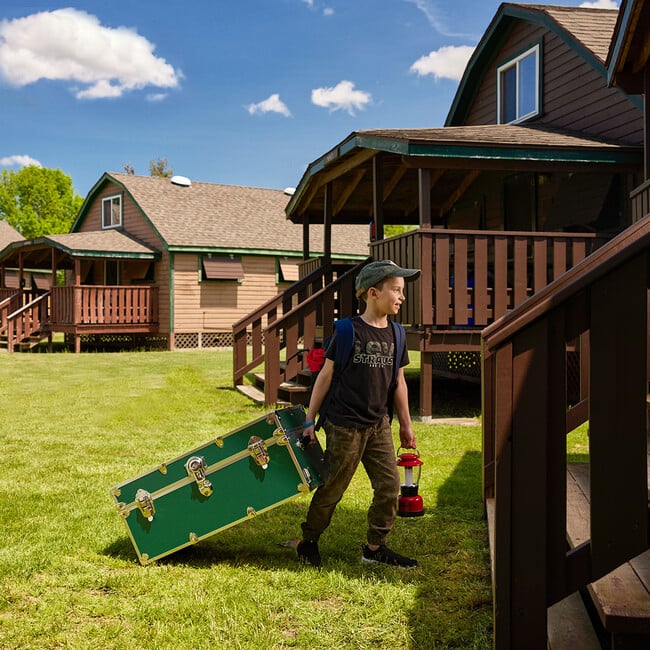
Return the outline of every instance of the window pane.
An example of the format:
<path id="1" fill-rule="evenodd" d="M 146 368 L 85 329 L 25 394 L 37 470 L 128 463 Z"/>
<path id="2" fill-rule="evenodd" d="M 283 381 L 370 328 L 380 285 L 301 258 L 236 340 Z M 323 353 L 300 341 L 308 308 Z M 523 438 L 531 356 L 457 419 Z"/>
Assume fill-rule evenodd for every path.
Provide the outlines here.
<path id="1" fill-rule="evenodd" d="M 508 123 L 513 121 L 517 118 L 516 107 L 516 66 L 513 66 L 501 72 L 501 123 Z"/>
<path id="2" fill-rule="evenodd" d="M 536 61 L 537 58 L 535 53 L 531 53 L 530 55 L 519 61 L 518 67 L 519 69 L 519 106 L 518 117 L 522 117 L 529 114 L 537 112 L 536 91 L 537 91 L 536 68 L 537 68 Z"/>

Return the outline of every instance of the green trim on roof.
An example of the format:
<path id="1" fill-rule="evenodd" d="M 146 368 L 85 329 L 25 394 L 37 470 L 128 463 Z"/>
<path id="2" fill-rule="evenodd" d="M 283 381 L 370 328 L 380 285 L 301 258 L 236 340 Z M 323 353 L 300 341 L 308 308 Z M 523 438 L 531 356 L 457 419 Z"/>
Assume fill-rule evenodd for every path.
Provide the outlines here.
<path id="1" fill-rule="evenodd" d="M 302 251 L 288 250 L 276 250 L 241 248 L 209 247 L 190 246 L 170 246 L 167 250 L 171 253 L 202 254 L 212 253 L 215 254 L 228 254 L 252 256 L 279 257 L 289 257 L 302 258 Z M 333 253 L 332 257 L 336 259 L 343 259 L 358 260 L 366 259 L 367 256 L 354 254 Z M 317 254 L 320 251 L 312 251 Z"/>

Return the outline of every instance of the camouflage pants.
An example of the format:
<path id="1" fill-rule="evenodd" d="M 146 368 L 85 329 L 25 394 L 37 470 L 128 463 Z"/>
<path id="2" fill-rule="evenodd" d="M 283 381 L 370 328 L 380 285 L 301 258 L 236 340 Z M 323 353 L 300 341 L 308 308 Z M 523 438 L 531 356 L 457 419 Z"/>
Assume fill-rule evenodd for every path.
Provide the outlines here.
<path id="1" fill-rule="evenodd" d="M 326 420 L 324 426 L 326 437 L 325 459 L 328 467 L 328 475 L 325 483 L 318 487 L 312 498 L 306 519 L 302 526 L 304 540 L 317 540 L 330 523 L 336 507 L 350 483 L 361 462 L 370 480 L 373 491 L 373 499 L 368 511 L 367 542 L 374 545 L 384 544 L 395 521 L 400 478 L 396 465 L 396 456 L 389 419 L 386 415 L 377 425 L 368 428 L 358 429 L 337 426 Z"/>

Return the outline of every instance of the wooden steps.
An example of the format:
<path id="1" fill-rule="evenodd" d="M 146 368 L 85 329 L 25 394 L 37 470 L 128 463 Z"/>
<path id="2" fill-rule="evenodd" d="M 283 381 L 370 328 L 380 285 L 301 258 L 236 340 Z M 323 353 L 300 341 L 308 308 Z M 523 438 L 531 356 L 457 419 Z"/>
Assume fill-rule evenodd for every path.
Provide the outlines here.
<path id="1" fill-rule="evenodd" d="M 303 370 L 298 375 L 296 381 L 283 382 L 279 387 L 277 404 L 281 406 L 300 405 L 307 406 L 308 404 L 311 392 L 311 373 L 307 370 Z M 259 404 L 263 404 L 265 400 L 264 389 L 264 385 L 265 381 L 263 373 L 253 373 L 251 376 L 253 384 L 236 385 L 237 390 Z"/>
<path id="2" fill-rule="evenodd" d="M 602 625 L 611 638 L 611 650 L 622 648 L 635 650 L 650 648 L 650 550 L 648 550 L 588 586 L 588 592 Z M 589 464 L 569 464 L 567 475 L 567 532 L 568 542 L 571 547 L 577 546 L 590 538 L 589 522 Z"/>
<path id="3" fill-rule="evenodd" d="M 598 637 L 581 596 L 579 592 L 575 592 L 566 598 L 548 608 L 547 617 L 547 650 L 602 650 Z M 494 533 L 495 511 L 495 498 L 490 498 L 485 501 L 488 526 L 488 534 L 491 568 L 494 573 L 494 554 L 495 540 Z"/>

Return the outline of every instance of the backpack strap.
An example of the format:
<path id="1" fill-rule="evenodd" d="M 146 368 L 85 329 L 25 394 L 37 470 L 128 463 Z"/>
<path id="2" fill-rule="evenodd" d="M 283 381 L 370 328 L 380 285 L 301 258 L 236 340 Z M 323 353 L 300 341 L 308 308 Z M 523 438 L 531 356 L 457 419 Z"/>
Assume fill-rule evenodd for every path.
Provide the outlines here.
<path id="1" fill-rule="evenodd" d="M 336 345 L 333 376 L 330 388 L 321 405 L 318 418 L 316 423 L 315 430 L 319 430 L 322 426 L 324 420 L 330 403 L 334 385 L 338 382 L 340 375 L 351 355 L 354 345 L 354 327 L 351 319 L 348 317 L 334 321 L 334 326 L 336 337 Z M 326 343 L 325 349 L 328 349 L 332 336 Z"/>
<path id="2" fill-rule="evenodd" d="M 393 328 L 395 343 L 395 355 L 393 365 L 393 380 L 389 391 L 387 407 L 390 420 L 392 422 L 394 411 L 394 395 L 397 385 L 397 379 L 399 372 L 401 361 L 403 357 L 406 343 L 406 339 L 404 327 L 401 324 L 394 321 L 390 321 Z"/>

